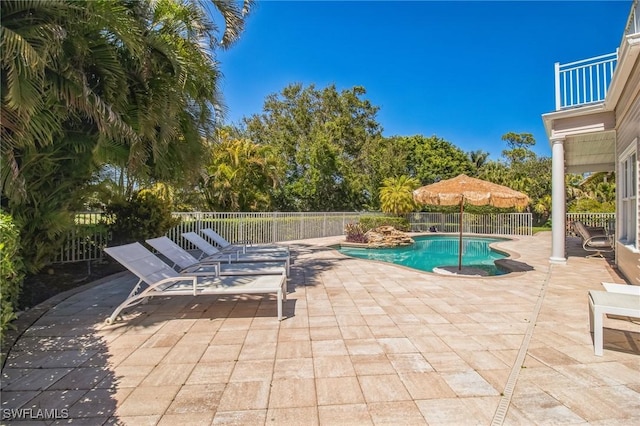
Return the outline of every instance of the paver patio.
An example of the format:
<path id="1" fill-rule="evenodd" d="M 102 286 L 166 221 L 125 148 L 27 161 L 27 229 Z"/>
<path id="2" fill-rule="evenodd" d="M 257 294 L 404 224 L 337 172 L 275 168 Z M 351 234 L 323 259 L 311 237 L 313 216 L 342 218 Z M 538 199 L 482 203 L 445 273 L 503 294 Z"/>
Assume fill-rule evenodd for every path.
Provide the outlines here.
<path id="1" fill-rule="evenodd" d="M 236 424 L 347 425 L 554 424 L 577 423 L 629 425 L 640 424 L 640 320 L 605 318 L 604 357 L 595 357 L 588 327 L 587 291 L 601 288 L 600 281 L 624 282 L 603 258 L 586 258 L 579 245 L 569 242 L 570 255 L 566 265 L 550 265 L 550 232 L 498 244 L 516 255 L 512 260 L 530 271 L 491 278 L 441 276 L 387 264 L 347 258 L 326 246 L 341 240 L 333 238 L 291 242 L 295 256 L 283 322 L 277 322 L 275 299 L 261 296 L 156 298 L 126 312 L 124 320 L 107 327 L 103 321 L 124 298 L 136 281 L 130 273 L 122 273 L 51 300 L 27 313 L 17 323 L 26 328 L 10 351 L 2 373 L 1 395 L 3 424 L 26 418 L 37 424 L 121 424 L 203 425 Z M 36 415 L 60 417 L 45 422 Z"/>

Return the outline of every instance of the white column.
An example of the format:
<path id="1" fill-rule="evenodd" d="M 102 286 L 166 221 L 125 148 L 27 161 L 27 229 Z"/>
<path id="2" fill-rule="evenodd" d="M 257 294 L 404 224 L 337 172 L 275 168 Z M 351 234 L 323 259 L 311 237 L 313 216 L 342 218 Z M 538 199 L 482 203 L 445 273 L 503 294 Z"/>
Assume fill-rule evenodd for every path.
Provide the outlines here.
<path id="1" fill-rule="evenodd" d="M 564 264 L 566 263 L 565 250 L 566 215 L 565 180 L 564 139 L 551 140 L 552 148 L 552 250 L 550 262 Z"/>

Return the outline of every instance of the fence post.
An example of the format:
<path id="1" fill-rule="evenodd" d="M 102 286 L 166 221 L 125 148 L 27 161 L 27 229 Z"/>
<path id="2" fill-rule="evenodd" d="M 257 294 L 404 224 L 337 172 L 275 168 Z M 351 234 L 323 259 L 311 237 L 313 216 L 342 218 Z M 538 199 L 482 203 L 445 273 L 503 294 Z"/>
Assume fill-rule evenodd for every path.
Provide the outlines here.
<path id="1" fill-rule="evenodd" d="M 273 212 L 272 217 L 272 243 L 275 243 L 277 240 L 277 229 L 276 231 L 277 225 L 277 213 L 275 212 Z"/>
<path id="2" fill-rule="evenodd" d="M 322 233 L 322 237 L 326 237 L 326 228 L 327 216 L 327 212 L 324 212 L 323 215 L 323 222 Z"/>

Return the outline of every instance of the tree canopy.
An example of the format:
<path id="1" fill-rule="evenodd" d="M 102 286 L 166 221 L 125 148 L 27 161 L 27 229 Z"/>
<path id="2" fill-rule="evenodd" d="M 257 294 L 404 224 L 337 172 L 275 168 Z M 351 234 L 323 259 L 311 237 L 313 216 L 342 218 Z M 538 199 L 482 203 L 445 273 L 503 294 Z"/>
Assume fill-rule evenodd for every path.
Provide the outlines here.
<path id="1" fill-rule="evenodd" d="M 280 185 L 274 190 L 274 207 L 279 210 L 312 211 L 350 210 L 359 209 L 371 200 L 372 184 L 370 177 L 361 173 L 368 159 L 362 153 L 369 152 L 381 139 L 381 129 L 376 119 L 378 108 L 362 97 L 366 92 L 361 86 L 339 92 L 334 85 L 319 90 L 313 85 L 304 88 L 301 84 L 292 84 L 283 89 L 281 93 L 269 95 L 265 101 L 263 113 L 254 115 L 245 119 L 245 136 L 258 144 L 271 146 L 283 165 L 283 174 Z"/>
<path id="2" fill-rule="evenodd" d="M 193 179 L 199 172 L 208 152 L 206 136 L 211 134 L 222 107 L 218 92 L 219 72 L 215 59 L 218 31 L 200 0 L 70 0 L 48 1 L 7 0 L 0 2 L 1 114 L 2 155 L 0 161 L 0 183 L 3 207 L 11 213 L 20 228 L 29 270 L 36 270 L 55 249 L 58 236 L 73 222 L 72 212 L 80 206 L 86 188 L 105 166 L 118 167 L 132 179 Z M 210 5 L 226 20 L 221 41 L 227 46 L 236 40 L 252 1 L 245 2 L 241 8 L 235 3 L 214 0 Z"/>

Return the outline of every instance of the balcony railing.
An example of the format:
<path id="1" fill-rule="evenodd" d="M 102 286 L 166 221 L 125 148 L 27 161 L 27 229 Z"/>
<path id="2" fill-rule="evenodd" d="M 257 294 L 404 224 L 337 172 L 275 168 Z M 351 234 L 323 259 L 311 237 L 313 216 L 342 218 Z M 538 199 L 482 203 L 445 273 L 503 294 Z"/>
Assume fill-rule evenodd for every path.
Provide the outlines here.
<path id="1" fill-rule="evenodd" d="M 640 33 L 640 3 L 638 0 L 634 0 L 629 17 L 626 28 L 625 29 L 624 36 Z"/>
<path id="2" fill-rule="evenodd" d="M 587 59 L 564 64 L 555 63 L 556 110 L 592 104 L 604 101 L 615 70 L 618 58 L 618 50 L 616 52 Z"/>
<path id="3" fill-rule="evenodd" d="M 587 59 L 564 64 L 555 63 L 555 91 L 556 111 L 576 107 L 599 103 L 605 100 L 618 60 L 618 48 L 615 52 Z M 624 44 L 626 37 L 632 35 L 640 33 L 640 0 L 633 0 L 629 16 L 624 30 L 622 43 Z"/>

